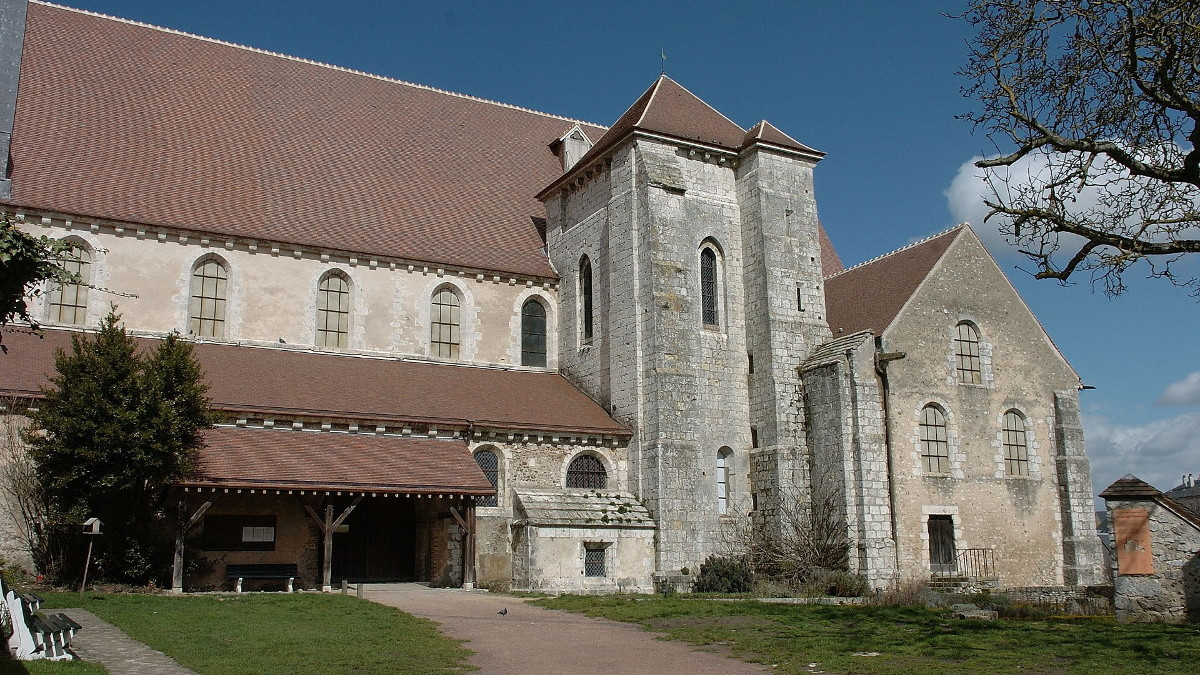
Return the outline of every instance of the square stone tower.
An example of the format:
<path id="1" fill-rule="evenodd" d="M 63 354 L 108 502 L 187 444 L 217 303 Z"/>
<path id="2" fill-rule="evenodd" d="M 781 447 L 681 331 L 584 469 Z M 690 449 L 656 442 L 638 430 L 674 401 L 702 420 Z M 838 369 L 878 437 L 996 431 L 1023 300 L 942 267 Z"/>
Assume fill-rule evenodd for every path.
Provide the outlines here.
<path id="1" fill-rule="evenodd" d="M 664 75 L 564 174 L 538 196 L 546 203 L 548 252 L 562 280 L 560 287 L 560 368 L 566 376 L 635 431 L 630 448 L 629 483 L 658 523 L 656 570 L 663 574 L 696 567 L 710 554 L 736 551 L 744 540 L 753 507 L 750 454 L 770 457 L 768 474 L 793 471 L 792 463 L 806 455 L 799 364 L 813 347 L 830 339 L 825 319 L 819 230 L 811 174 L 822 153 L 806 148 L 764 121 L 747 132 Z"/>

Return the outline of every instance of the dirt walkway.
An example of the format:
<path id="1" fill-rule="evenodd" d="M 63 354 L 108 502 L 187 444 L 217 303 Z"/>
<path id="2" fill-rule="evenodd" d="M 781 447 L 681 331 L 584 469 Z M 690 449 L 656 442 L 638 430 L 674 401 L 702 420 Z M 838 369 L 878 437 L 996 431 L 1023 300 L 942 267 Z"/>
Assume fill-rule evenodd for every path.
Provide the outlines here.
<path id="1" fill-rule="evenodd" d="M 433 589 L 417 584 L 366 585 L 365 598 L 439 623 L 447 636 L 468 641 L 465 646 L 477 654 L 470 660 L 484 675 L 533 675 L 567 673 L 574 675 L 610 675 L 632 673 L 707 675 L 738 675 L 766 672 L 763 668 L 719 655 L 696 651 L 683 643 L 657 640 L 655 634 L 646 632 L 633 625 L 540 608 L 513 597 L 458 589 Z M 507 607 L 507 615 L 496 614 Z"/>

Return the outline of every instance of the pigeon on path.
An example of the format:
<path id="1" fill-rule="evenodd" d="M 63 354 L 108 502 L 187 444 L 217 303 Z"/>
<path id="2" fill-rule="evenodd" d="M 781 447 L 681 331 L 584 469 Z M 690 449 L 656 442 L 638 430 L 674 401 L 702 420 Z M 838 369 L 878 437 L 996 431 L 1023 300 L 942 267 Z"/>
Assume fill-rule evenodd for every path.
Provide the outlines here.
<path id="1" fill-rule="evenodd" d="M 507 615 L 508 611 L 506 607 L 496 613 L 502 616 Z"/>

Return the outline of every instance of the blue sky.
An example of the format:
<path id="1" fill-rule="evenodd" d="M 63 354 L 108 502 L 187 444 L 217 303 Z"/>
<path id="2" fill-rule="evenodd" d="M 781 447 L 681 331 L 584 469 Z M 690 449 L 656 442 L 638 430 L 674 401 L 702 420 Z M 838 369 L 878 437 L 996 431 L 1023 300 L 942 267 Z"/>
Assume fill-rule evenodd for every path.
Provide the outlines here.
<path id="1" fill-rule="evenodd" d="M 667 74 L 745 128 L 764 118 L 802 142 L 829 153 L 816 172 L 817 209 L 846 265 L 858 263 L 970 219 L 1019 290 L 1091 390 L 1080 394 L 1096 491 L 1130 471 L 1164 490 L 1177 484 L 1182 473 L 1200 473 L 1200 373 L 1195 346 L 1200 324 L 1197 301 L 1162 281 L 1135 281 L 1126 295 L 1111 300 L 1082 280 L 1069 288 L 1033 279 L 1015 268 L 1023 262 L 978 222 L 978 203 L 946 196 L 953 180 L 973 157 L 996 152 L 988 139 L 954 117 L 973 105 L 959 91 L 963 81 L 954 73 L 965 61 L 970 26 L 944 15 L 961 11 L 959 2 L 651 2 L 427 2 L 268 0 L 181 2 L 173 0 L 76 0 L 72 6 L 607 125 L 614 121 L 659 74 L 663 49 Z"/>

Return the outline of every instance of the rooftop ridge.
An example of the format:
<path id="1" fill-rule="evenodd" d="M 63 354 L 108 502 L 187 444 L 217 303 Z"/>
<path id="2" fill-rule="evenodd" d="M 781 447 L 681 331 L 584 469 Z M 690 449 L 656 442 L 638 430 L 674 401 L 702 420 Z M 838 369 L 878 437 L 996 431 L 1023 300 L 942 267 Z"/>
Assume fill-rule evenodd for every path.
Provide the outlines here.
<path id="1" fill-rule="evenodd" d="M 674 84 L 687 93 L 692 96 L 718 115 L 740 130 L 747 131 L 723 113 L 710 104 L 705 100 L 696 95 L 687 88 L 663 73 L 660 76 L 660 80 L 665 79 L 669 80 Z M 650 107 L 648 102 L 647 111 Z M 646 112 L 643 111 L 643 118 Z"/>
<path id="2" fill-rule="evenodd" d="M 921 245 L 967 226 L 965 222 L 960 224 L 926 237 L 897 249 L 860 263 L 828 276 L 824 280 L 828 280 L 889 257 Z"/>
<path id="3" fill-rule="evenodd" d="M 608 130 L 607 126 L 511 104 L 460 93 L 389 77 L 355 69 L 232 42 L 138 21 L 58 4 L 41 0 L 30 0 L 31 3 L 59 9 L 172 34 L 256 53 L 370 78 L 385 82 L 414 88 L 537 115 L 544 117 L 578 124 L 582 124 Z"/>

